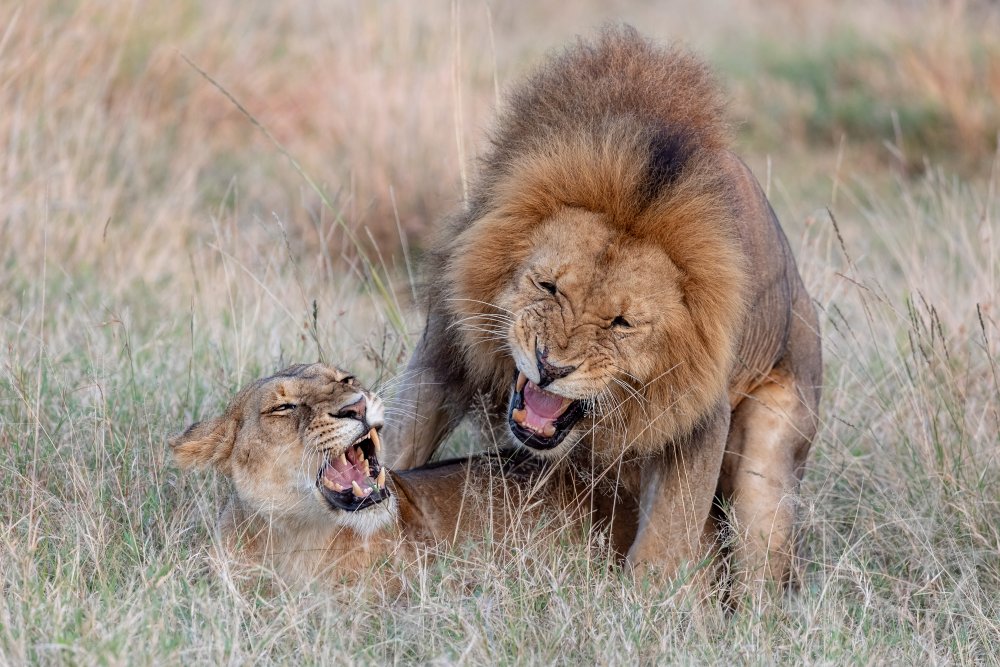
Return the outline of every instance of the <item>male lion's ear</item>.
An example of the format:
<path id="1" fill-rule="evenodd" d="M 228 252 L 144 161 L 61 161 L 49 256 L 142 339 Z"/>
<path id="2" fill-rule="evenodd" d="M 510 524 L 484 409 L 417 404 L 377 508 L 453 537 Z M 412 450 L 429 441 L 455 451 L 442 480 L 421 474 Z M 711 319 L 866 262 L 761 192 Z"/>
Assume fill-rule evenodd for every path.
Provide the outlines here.
<path id="1" fill-rule="evenodd" d="M 224 416 L 192 424 L 182 433 L 169 439 L 169 445 L 175 461 L 181 468 L 188 469 L 212 465 L 225 474 L 229 474 L 229 458 L 235 442 L 235 420 Z"/>

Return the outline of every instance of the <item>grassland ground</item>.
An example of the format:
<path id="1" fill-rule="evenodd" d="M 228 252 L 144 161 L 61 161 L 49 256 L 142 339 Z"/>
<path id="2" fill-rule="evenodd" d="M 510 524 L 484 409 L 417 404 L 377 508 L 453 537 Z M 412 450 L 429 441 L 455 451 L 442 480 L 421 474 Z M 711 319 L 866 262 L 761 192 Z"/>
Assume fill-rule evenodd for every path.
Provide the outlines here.
<path id="1" fill-rule="evenodd" d="M 696 11 L 647 3 L 537 3 L 516 7 L 476 3 L 197 3 L 27 2 L 0 4 L 0 632 L 0 663 L 357 663 L 366 661 L 476 663 L 997 663 L 1000 647 L 1000 177 L 996 135 L 1000 126 L 1000 13 L 991 3 L 702 3 Z M 167 458 L 165 435 L 220 408 L 242 383 L 287 363 L 323 359 L 348 367 L 390 395 L 421 322 L 411 297 L 429 223 L 458 203 L 499 90 L 547 49 L 613 16 L 629 19 L 659 38 L 685 38 L 715 64 L 730 95 L 738 144 L 775 202 L 821 316 L 827 364 L 821 427 L 799 501 L 804 533 L 797 594 L 735 615 L 695 606 L 673 590 L 654 592 L 580 548 L 548 539 L 470 545 L 409 567 L 402 595 L 391 594 L 376 570 L 369 586 L 320 591 L 289 588 L 267 576 L 234 572 L 212 556 L 215 516 L 225 489 L 210 475 L 182 476 Z M 479 450 L 483 440 L 467 428 L 448 442 L 448 454 Z M 222 84 L 270 134 L 271 140 L 184 59 Z"/>

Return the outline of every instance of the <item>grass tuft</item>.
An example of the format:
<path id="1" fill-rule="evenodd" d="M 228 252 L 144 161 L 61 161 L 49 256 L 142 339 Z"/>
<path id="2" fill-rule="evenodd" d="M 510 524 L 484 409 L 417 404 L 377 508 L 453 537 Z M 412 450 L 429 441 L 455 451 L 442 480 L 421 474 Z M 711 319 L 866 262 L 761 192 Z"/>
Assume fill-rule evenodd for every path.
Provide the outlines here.
<path id="1" fill-rule="evenodd" d="M 684 14 L 649 3 L 535 3 L 528 7 L 401 3 L 68 3 L 49 1 L 0 5 L 0 339 L 0 663 L 446 662 L 450 663 L 741 662 L 990 664 L 1000 652 L 1000 301 L 997 10 L 986 2 L 912 8 L 889 2 L 803 5 L 705 4 Z M 730 93 L 741 146 L 780 212 L 821 315 L 827 368 L 821 424 L 800 502 L 804 533 L 798 593 L 779 603 L 732 615 L 693 605 L 673 588 L 656 592 L 582 549 L 553 539 L 467 545 L 406 567 L 403 590 L 344 586 L 325 593 L 288 588 L 267 573 L 234 572 L 212 556 L 217 512 L 225 492 L 209 475 L 181 475 L 167 460 L 165 436 L 221 409 L 242 383 L 292 362 L 328 359 L 390 389 L 419 328 L 406 243 L 419 255 L 429 224 L 461 199 L 461 150 L 475 153 L 500 88 L 551 47 L 616 15 L 659 37 L 687 37 L 717 65 Z M 467 428 L 447 444 L 450 454 L 481 448 Z M 221 84 L 242 110 L 183 61 L 180 53 Z"/>

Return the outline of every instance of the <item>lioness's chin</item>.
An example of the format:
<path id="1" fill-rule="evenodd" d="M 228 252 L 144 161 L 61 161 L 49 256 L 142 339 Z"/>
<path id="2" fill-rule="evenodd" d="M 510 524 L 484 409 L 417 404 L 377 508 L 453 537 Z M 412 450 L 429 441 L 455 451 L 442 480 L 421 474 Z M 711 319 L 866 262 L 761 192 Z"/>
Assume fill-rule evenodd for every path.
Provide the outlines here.
<path id="1" fill-rule="evenodd" d="M 570 448 L 582 437 L 575 428 L 584 416 L 586 411 L 584 401 L 567 398 L 545 390 L 530 381 L 523 372 L 516 369 L 508 407 L 508 426 L 516 443 L 547 457 L 557 457 Z"/>
<path id="2" fill-rule="evenodd" d="M 367 537 L 380 530 L 386 529 L 395 524 L 398 512 L 397 501 L 395 497 L 390 495 L 386 492 L 382 500 L 375 504 L 369 505 L 361 511 L 340 512 L 338 519 L 340 524 L 353 530 L 360 535 Z"/>

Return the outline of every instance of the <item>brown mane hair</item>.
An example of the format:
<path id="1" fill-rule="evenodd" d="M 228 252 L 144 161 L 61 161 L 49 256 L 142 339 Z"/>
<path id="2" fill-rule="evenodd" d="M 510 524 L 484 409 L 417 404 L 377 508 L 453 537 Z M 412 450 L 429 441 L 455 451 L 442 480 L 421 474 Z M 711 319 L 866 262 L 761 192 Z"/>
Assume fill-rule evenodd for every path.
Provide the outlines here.
<path id="1" fill-rule="evenodd" d="M 629 27 L 606 28 L 593 44 L 580 40 L 547 63 L 515 91 L 501 116 L 472 184 L 466 209 L 447 223 L 430 261 L 431 293 L 446 295 L 443 303 L 427 304 L 451 321 L 499 314 L 492 305 L 530 255 L 529 233 L 562 208 L 573 207 L 603 214 L 611 227 L 625 237 L 657 245 L 680 271 L 685 314 L 673 323 L 660 365 L 640 389 L 648 403 L 629 402 L 626 420 L 630 433 L 643 435 L 631 443 L 636 454 L 663 447 L 664 439 L 689 431 L 725 392 L 744 315 L 743 289 L 746 269 L 733 219 L 736 213 L 721 163 L 728 155 L 721 94 L 706 66 L 682 49 L 657 47 Z M 477 390 L 488 392 L 506 389 L 510 370 L 501 342 L 475 331 L 457 330 L 449 335 L 471 373 L 461 374 L 478 380 Z M 618 456 L 620 445 L 607 453 Z"/>

